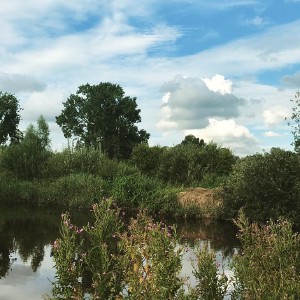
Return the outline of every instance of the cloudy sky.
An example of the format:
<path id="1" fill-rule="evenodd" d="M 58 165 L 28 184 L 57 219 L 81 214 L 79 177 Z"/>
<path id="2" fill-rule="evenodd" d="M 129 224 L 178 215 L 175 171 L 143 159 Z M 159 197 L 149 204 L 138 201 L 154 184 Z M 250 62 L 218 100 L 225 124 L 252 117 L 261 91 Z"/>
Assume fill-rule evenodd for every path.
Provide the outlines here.
<path id="1" fill-rule="evenodd" d="M 291 149 L 292 136 L 285 120 L 291 113 L 291 99 L 300 88 L 300 0 L 125 0 L 10 0 L 1 2 L 0 19 L 0 91 L 16 93 L 23 110 L 21 128 L 25 128 L 43 114 L 50 126 L 53 149 L 60 149 L 68 145 L 59 128 L 55 123 L 55 117 L 62 109 L 62 102 L 83 83 L 97 84 L 102 81 L 120 84 L 128 95 L 137 97 L 142 119 L 141 127 L 151 133 L 150 145 L 172 146 L 182 141 L 185 135 L 192 134 L 208 142 L 212 140 L 232 149 L 239 156 L 268 150 L 273 146 Z"/>

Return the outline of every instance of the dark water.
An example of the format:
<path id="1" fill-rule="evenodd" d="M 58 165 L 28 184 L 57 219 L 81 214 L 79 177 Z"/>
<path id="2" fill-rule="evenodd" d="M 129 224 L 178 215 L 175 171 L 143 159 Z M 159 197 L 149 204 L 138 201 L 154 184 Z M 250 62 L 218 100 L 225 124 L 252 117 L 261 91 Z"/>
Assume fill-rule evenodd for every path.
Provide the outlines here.
<path id="1" fill-rule="evenodd" d="M 29 300 L 42 299 L 43 295 L 50 294 L 51 288 L 51 282 L 54 280 L 55 272 L 54 264 L 50 255 L 52 242 L 59 236 L 59 230 L 62 210 L 29 208 L 4 208 L 0 207 L 0 300 L 18 300 L 16 299 Z M 217 259 L 220 263 L 223 261 L 223 268 L 228 272 L 228 262 L 232 255 L 238 244 L 235 229 L 231 224 L 220 222 L 209 223 L 201 222 L 182 222 L 177 224 L 177 235 L 181 237 L 180 242 L 186 249 L 183 259 L 183 266 L 182 275 L 191 277 L 192 270 L 190 261 L 193 257 L 193 249 L 204 241 L 208 241 L 211 248 L 216 249 Z M 87 212 L 81 211 L 71 212 L 72 220 L 79 225 L 87 223 L 89 216 Z"/>

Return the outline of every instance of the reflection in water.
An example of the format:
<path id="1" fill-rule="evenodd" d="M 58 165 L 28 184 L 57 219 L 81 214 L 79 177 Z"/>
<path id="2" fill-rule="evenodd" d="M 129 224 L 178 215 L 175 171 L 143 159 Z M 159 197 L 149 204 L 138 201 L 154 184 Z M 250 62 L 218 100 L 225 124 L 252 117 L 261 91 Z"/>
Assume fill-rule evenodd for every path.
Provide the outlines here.
<path id="1" fill-rule="evenodd" d="M 228 222 L 220 221 L 210 222 L 200 221 L 178 223 L 177 230 L 178 234 L 181 239 L 181 244 L 187 244 L 193 248 L 201 241 L 208 241 L 211 247 L 216 251 L 220 251 L 226 256 L 232 256 L 235 248 L 239 247 L 239 242 L 236 236 L 237 231 L 233 224 Z"/>
<path id="2" fill-rule="evenodd" d="M 44 258 L 44 247 L 49 244 L 58 236 L 60 221 L 60 213 L 43 210 L 39 210 L 31 208 L 20 208 L 12 210 L 12 209 L 1 207 L 0 212 L 0 278 L 7 276 L 13 262 L 12 253 L 17 252 L 24 263 L 30 260 L 31 267 L 34 272 L 36 272 Z"/>
<path id="3" fill-rule="evenodd" d="M 5 299 L 9 300 L 18 299 L 41 299 L 44 293 L 49 293 L 54 275 L 55 271 L 53 267 L 53 262 L 50 256 L 51 244 L 59 235 L 59 230 L 61 219 L 61 210 L 22 207 L 14 208 L 0 207 L 0 299 Z M 211 247 L 215 250 L 219 256 L 231 257 L 234 248 L 238 247 L 238 243 L 235 230 L 232 224 L 221 222 L 206 223 L 197 221 L 198 222 L 185 222 L 177 224 L 177 233 L 181 238 L 180 242 L 192 248 L 200 244 L 204 240 L 209 241 Z M 84 211 L 71 212 L 73 222 L 80 226 L 87 223 L 90 216 L 88 212 Z M 191 269 L 190 260 L 192 253 L 186 253 L 183 258 L 183 269 L 184 273 L 191 273 Z"/>

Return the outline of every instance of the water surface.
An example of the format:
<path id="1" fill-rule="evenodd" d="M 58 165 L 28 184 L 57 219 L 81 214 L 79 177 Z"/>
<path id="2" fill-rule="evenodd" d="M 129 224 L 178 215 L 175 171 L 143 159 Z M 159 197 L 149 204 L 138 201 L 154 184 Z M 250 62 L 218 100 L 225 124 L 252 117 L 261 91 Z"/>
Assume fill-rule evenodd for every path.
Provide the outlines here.
<path id="1" fill-rule="evenodd" d="M 40 300 L 46 294 L 50 294 L 51 290 L 51 283 L 54 279 L 55 273 L 54 263 L 51 256 L 51 246 L 56 238 L 59 236 L 59 231 L 62 209 L 48 209 L 21 207 L 16 208 L 0 207 L 0 300 Z M 190 282 L 193 283 L 192 274 L 192 270 L 190 261 L 193 257 L 193 249 L 204 241 L 208 241 L 211 248 L 216 251 L 218 263 L 224 267 L 225 271 L 230 273 L 228 263 L 233 253 L 238 245 L 235 229 L 232 224 L 221 222 L 203 222 L 181 222 L 177 224 L 178 236 L 182 237 L 178 243 L 183 244 L 186 250 L 183 259 L 183 268 L 182 273 L 184 276 L 191 277 Z M 77 211 L 71 213 L 73 223 L 80 225 L 86 224 L 90 216 L 87 211 Z"/>

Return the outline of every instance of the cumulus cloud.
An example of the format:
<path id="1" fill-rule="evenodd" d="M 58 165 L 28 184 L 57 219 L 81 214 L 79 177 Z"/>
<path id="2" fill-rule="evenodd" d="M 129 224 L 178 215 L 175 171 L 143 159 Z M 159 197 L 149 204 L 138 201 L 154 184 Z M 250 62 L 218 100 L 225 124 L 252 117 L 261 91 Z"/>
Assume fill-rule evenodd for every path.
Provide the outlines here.
<path id="1" fill-rule="evenodd" d="M 229 80 L 225 80 L 223 76 L 217 75 L 210 79 L 206 79 L 202 80 L 198 78 L 184 77 L 181 75 L 177 75 L 174 79 L 164 84 L 161 89 L 165 94 L 161 108 L 162 119 L 158 122 L 158 128 L 162 130 L 176 129 L 196 129 L 206 127 L 209 122 L 209 118 L 224 118 L 226 119 L 239 116 L 239 107 L 245 104 L 244 100 L 229 93 L 231 90 L 231 83 Z"/>
<path id="2" fill-rule="evenodd" d="M 1 91 L 14 93 L 21 92 L 27 92 L 42 91 L 46 89 L 46 84 L 40 81 L 39 81 L 32 76 L 21 74 L 9 74 L 1 72 L 0 73 L 0 89 Z"/>
<path id="3" fill-rule="evenodd" d="M 257 151 L 259 150 L 258 146 L 258 142 L 253 135 L 252 135 L 247 127 L 237 124 L 233 119 L 225 120 L 220 121 L 215 119 L 209 119 L 209 124 L 205 129 L 186 130 L 185 135 L 191 134 L 202 139 L 206 142 L 213 141 L 219 143 L 225 147 L 229 147 L 233 150 L 235 154 L 243 156 Z"/>
<path id="4" fill-rule="evenodd" d="M 264 120 L 266 126 L 270 126 L 278 124 L 282 122 L 289 116 L 289 112 L 288 109 L 285 108 L 280 106 L 276 106 L 268 110 L 266 110 L 263 112 L 263 116 Z"/>
<path id="5" fill-rule="evenodd" d="M 218 92 L 224 95 L 225 94 L 232 93 L 232 81 L 228 80 L 225 79 L 224 76 L 217 74 L 211 78 L 206 78 L 202 79 L 208 88 L 210 90 L 214 92 Z"/>

